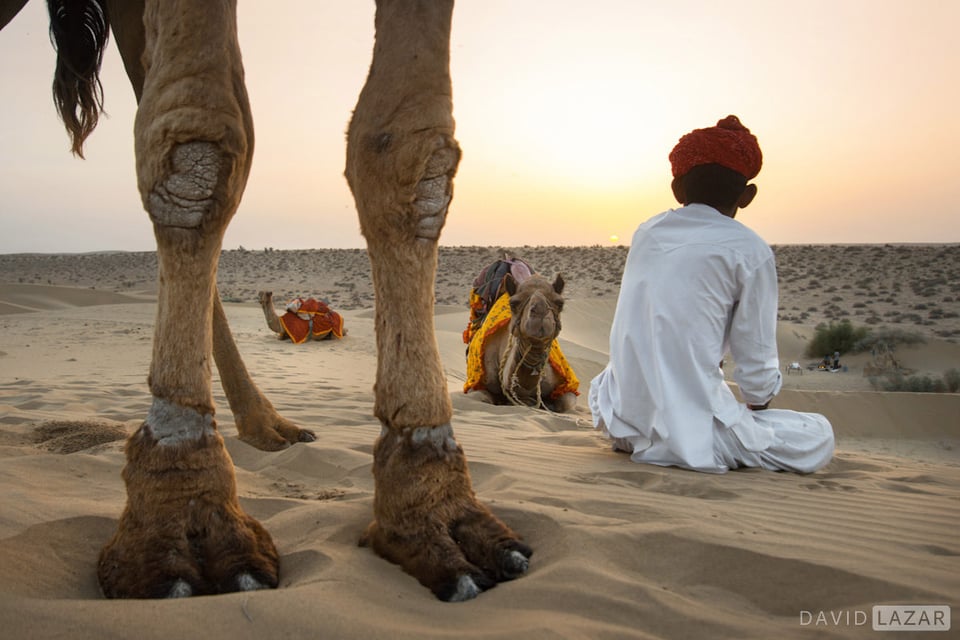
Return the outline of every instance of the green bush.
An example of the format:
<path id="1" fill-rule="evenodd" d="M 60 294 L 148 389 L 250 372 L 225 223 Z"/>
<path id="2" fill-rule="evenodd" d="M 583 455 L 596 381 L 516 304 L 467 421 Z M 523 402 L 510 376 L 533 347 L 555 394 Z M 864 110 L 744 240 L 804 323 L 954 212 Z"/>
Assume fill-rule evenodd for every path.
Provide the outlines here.
<path id="1" fill-rule="evenodd" d="M 854 347 L 859 343 L 865 340 L 871 330 L 866 327 L 856 327 L 848 320 L 844 319 L 839 322 L 821 323 L 815 329 L 815 333 L 806 350 L 806 356 L 819 358 L 825 355 L 832 355 L 835 351 L 844 354 L 854 352 Z"/>

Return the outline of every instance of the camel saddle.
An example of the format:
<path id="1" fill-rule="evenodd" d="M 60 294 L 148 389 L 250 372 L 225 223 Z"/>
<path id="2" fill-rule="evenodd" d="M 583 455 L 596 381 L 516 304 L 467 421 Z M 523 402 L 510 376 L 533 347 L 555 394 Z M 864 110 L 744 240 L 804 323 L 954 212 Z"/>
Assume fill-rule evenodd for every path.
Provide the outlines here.
<path id="1" fill-rule="evenodd" d="M 523 259 L 505 256 L 504 259 L 497 260 L 485 267 L 474 280 L 470 296 L 470 317 L 467 327 L 463 333 L 463 342 L 469 345 L 473 337 L 483 324 L 485 319 L 496 302 L 505 293 L 504 282 L 508 272 L 518 284 L 529 278 L 536 271 Z"/>
<path id="2" fill-rule="evenodd" d="M 332 336 L 342 338 L 344 334 L 344 321 L 340 314 L 331 310 L 324 302 L 311 298 L 295 298 L 287 304 L 286 313 L 279 318 L 281 326 L 292 341 L 296 344 L 304 343 L 312 335 L 315 340 L 328 338 Z"/>

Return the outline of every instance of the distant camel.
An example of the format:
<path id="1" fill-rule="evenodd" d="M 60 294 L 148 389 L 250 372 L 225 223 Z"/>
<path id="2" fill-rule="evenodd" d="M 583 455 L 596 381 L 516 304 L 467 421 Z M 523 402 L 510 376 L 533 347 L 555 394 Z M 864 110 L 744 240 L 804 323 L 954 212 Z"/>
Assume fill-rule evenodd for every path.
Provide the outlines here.
<path id="1" fill-rule="evenodd" d="M 288 303 L 285 316 L 278 316 L 273 305 L 273 295 L 271 291 L 259 291 L 258 298 L 268 326 L 281 340 L 289 339 L 298 344 L 308 341 L 343 337 L 346 332 L 343 325 L 343 319 L 340 314 L 331 310 L 324 302 L 311 298 L 297 298 Z"/>
<path id="2" fill-rule="evenodd" d="M 253 383 L 231 338 L 216 288 L 216 272 L 224 233 L 241 200 L 253 157 L 253 123 L 238 40 L 236 0 L 48 0 L 52 38 L 59 53 L 54 83 L 55 102 L 79 156 L 103 109 L 99 70 L 108 35 L 112 31 L 138 104 L 134 133 L 138 187 L 156 237 L 159 268 L 157 313 L 148 385 L 154 400 L 144 422 L 127 442 L 124 475 L 128 498 L 115 534 L 100 554 L 97 578 L 106 597 L 174 597 L 277 587 L 280 557 L 268 532 L 239 504 L 233 465 L 216 426 L 210 367 L 215 358 L 241 438 L 267 450 L 314 439 L 315 435 L 282 419 Z M 434 292 L 439 238 L 447 216 L 461 150 L 455 140 L 449 60 L 453 0 L 377 0 L 373 61 L 347 131 L 346 175 L 367 244 L 376 296 L 375 319 L 378 358 L 373 409 L 383 428 L 373 450 L 374 519 L 363 538 L 379 555 L 399 564 L 442 600 L 464 600 L 527 571 L 532 550 L 475 498 L 464 454 L 451 428 L 452 408 L 434 331 Z M 0 0 L 0 29 L 18 13 L 27 0 Z M 323 81 L 305 64 L 294 90 Z"/>
<path id="3" fill-rule="evenodd" d="M 485 392 L 493 403 L 543 407 L 560 412 L 570 411 L 576 404 L 579 382 L 560 350 L 557 338 L 561 329 L 560 316 L 563 306 L 562 294 L 565 282 L 559 273 L 552 282 L 541 275 L 534 273 L 524 261 L 507 258 L 487 267 L 478 278 L 471 296 L 471 319 L 463 338 L 468 343 L 466 392 L 477 390 Z M 482 295 L 488 300 L 478 299 L 477 286 L 487 291 Z M 483 283 L 478 281 L 485 277 L 494 281 Z"/>

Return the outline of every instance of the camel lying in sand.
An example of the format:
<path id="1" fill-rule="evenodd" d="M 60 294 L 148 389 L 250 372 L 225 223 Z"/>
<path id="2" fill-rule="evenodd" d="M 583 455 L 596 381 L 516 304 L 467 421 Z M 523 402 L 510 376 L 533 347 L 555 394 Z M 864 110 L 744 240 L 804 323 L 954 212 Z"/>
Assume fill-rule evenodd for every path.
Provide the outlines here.
<path id="1" fill-rule="evenodd" d="M 313 340 L 324 340 L 336 337 L 341 338 L 346 334 L 342 316 L 328 307 L 324 302 L 311 298 L 297 298 L 288 302 L 284 316 L 278 316 L 273 305 L 273 295 L 271 291 L 259 291 L 258 297 L 268 328 L 274 332 L 280 340 L 290 340 L 297 344 Z"/>
<path id="2" fill-rule="evenodd" d="M 488 274 L 494 275 L 497 266 L 513 262 L 522 268 L 509 270 L 502 277 L 496 272 L 496 282 L 481 283 L 489 290 L 480 300 L 476 285 L 471 297 L 471 318 L 463 337 L 467 344 L 467 377 L 463 392 L 483 391 L 493 403 L 523 405 L 563 412 L 571 410 L 576 404 L 579 382 L 560 349 L 557 339 L 561 329 L 560 316 L 563 305 L 564 280 L 559 273 L 552 283 L 541 275 L 534 273 L 525 262 L 512 260 L 498 261 L 484 270 L 478 280 Z"/>
<path id="3" fill-rule="evenodd" d="M 55 102 L 79 156 L 103 109 L 99 69 L 109 32 L 113 34 L 138 104 L 134 133 L 138 187 L 156 237 L 159 268 L 157 314 L 148 384 L 153 400 L 142 426 L 127 440 L 124 476 L 128 498 L 116 532 L 99 556 L 98 579 L 106 597 L 174 597 L 277 587 L 279 556 L 269 533 L 239 504 L 233 465 L 216 424 L 209 363 L 215 360 L 242 439 L 267 450 L 314 439 L 314 434 L 282 419 L 250 378 L 230 334 L 214 281 L 224 233 L 240 202 L 253 158 L 253 120 L 246 92 L 234 0 L 50 0 L 51 35 L 59 54 L 54 84 Z M 451 428 L 452 407 L 434 333 L 433 294 L 440 234 L 446 220 L 461 151 L 454 137 L 449 59 L 453 0 L 377 0 L 373 61 L 348 127 L 346 173 L 367 244 L 376 296 L 375 320 L 378 358 L 373 409 L 383 428 L 374 448 L 374 520 L 362 537 L 379 555 L 399 564 L 442 600 L 464 600 L 527 571 L 532 550 L 475 498 L 464 454 Z M 0 29 L 18 13 L 27 0 L 0 0 Z M 304 85 L 320 81 L 305 75 Z"/>

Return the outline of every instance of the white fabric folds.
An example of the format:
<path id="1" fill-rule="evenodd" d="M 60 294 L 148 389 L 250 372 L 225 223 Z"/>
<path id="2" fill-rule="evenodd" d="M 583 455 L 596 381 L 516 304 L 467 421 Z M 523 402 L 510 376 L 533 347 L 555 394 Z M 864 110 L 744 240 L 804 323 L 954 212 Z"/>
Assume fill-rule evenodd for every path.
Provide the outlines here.
<path id="1" fill-rule="evenodd" d="M 778 296 L 775 258 L 769 246 L 751 229 L 705 205 L 695 204 L 660 214 L 641 225 L 634 234 L 628 255 L 610 336 L 610 362 L 592 382 L 588 398 L 595 425 L 615 441 L 615 447 L 629 451 L 635 461 L 720 473 L 742 466 L 811 472 L 825 465 L 833 455 L 833 431 L 824 416 L 774 409 L 754 412 L 739 402 L 724 380 L 721 361 L 730 352 L 736 364 L 733 376 L 746 403 L 761 405 L 770 401 L 782 387 L 776 341 Z"/>

